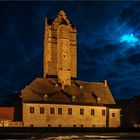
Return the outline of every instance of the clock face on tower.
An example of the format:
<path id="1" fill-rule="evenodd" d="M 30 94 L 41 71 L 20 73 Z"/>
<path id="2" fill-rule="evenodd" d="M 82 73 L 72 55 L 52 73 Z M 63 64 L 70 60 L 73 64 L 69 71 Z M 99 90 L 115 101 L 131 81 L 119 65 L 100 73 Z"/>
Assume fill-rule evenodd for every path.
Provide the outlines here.
<path id="1" fill-rule="evenodd" d="M 66 53 L 62 52 L 62 59 L 65 60 L 67 59 L 67 57 Z"/>

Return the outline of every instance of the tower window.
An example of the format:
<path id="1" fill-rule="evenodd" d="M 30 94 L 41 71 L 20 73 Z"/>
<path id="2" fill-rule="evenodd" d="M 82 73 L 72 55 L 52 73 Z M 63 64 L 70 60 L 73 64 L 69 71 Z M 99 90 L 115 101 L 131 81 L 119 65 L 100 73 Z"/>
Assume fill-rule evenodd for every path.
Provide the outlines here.
<path id="1" fill-rule="evenodd" d="M 105 110 L 103 108 L 102 112 L 102 116 L 105 116 Z"/>
<path id="2" fill-rule="evenodd" d="M 115 117 L 115 113 L 112 113 L 112 117 Z"/>
<path id="3" fill-rule="evenodd" d="M 54 108 L 50 108 L 50 114 L 55 114 L 55 109 Z"/>
<path id="4" fill-rule="evenodd" d="M 58 114 L 62 114 L 62 108 L 58 108 Z"/>
<path id="5" fill-rule="evenodd" d="M 71 115 L 72 115 L 72 108 L 68 108 L 68 114 Z"/>
<path id="6" fill-rule="evenodd" d="M 30 113 L 34 113 L 34 107 L 30 107 Z"/>
<path id="7" fill-rule="evenodd" d="M 91 115 L 95 115 L 95 110 L 93 109 L 91 109 Z"/>
<path id="8" fill-rule="evenodd" d="M 66 54 L 64 52 L 62 55 L 63 60 L 64 59 L 66 59 Z"/>
<path id="9" fill-rule="evenodd" d="M 44 114 L 44 107 L 41 107 L 40 110 L 40 114 Z"/>
<path id="10" fill-rule="evenodd" d="M 80 115 L 84 115 L 84 109 L 80 109 Z"/>

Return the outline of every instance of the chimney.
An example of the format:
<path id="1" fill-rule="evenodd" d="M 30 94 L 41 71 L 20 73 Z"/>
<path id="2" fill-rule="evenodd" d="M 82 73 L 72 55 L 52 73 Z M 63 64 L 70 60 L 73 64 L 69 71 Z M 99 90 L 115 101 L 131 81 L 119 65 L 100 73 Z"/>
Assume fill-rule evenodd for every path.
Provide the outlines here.
<path id="1" fill-rule="evenodd" d="M 65 81 L 62 81 L 61 84 L 61 88 L 64 89 L 65 83 Z"/>
<path id="2" fill-rule="evenodd" d="M 107 80 L 104 80 L 104 84 L 106 88 L 108 85 L 108 84 Z"/>

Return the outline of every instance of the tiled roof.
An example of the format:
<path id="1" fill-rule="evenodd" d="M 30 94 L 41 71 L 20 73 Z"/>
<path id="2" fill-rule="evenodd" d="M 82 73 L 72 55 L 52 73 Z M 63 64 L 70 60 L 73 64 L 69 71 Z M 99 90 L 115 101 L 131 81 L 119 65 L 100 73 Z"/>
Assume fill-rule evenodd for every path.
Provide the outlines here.
<path id="1" fill-rule="evenodd" d="M 36 79 L 24 89 L 22 91 L 22 96 L 23 102 L 40 102 L 45 103 L 43 102 L 50 103 L 56 103 L 75 104 L 101 104 L 103 105 L 116 104 L 108 86 L 104 86 L 106 85 L 104 83 L 90 82 L 85 82 L 76 80 L 72 80 L 71 86 L 65 86 L 63 90 L 60 85 L 57 83 L 57 79 L 55 78 L 45 78 L 47 79 L 42 78 L 38 78 Z"/>
<path id="2" fill-rule="evenodd" d="M 7 120 L 13 120 L 14 118 L 14 107 L 0 107 L 0 120 L 4 120 L 2 121 Z"/>

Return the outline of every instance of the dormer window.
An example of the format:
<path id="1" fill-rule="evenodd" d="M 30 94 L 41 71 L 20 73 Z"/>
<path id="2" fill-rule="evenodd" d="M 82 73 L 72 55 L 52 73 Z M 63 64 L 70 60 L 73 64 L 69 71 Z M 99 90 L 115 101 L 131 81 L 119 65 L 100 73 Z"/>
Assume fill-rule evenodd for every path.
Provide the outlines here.
<path id="1" fill-rule="evenodd" d="M 72 99 L 76 99 L 76 96 L 72 96 Z"/>
<path id="2" fill-rule="evenodd" d="M 55 84 L 55 87 L 58 87 L 58 84 Z"/>
<path id="3" fill-rule="evenodd" d="M 72 96 L 72 101 L 75 101 L 76 100 L 76 96 Z"/>
<path id="4" fill-rule="evenodd" d="M 48 99 L 48 95 L 46 93 L 44 96 L 44 101 L 47 101 Z"/>
<path id="5" fill-rule="evenodd" d="M 97 99 L 97 103 L 100 103 L 101 102 L 101 98 L 99 96 Z"/>

